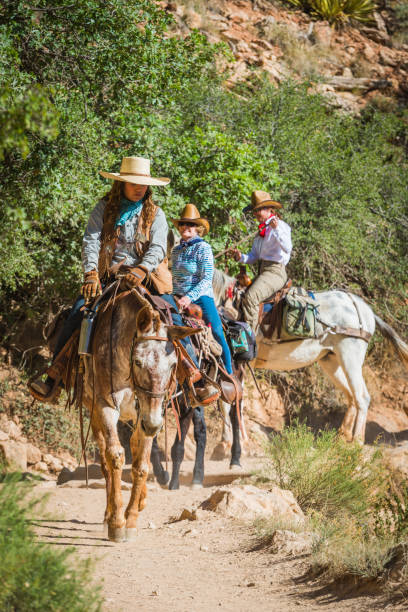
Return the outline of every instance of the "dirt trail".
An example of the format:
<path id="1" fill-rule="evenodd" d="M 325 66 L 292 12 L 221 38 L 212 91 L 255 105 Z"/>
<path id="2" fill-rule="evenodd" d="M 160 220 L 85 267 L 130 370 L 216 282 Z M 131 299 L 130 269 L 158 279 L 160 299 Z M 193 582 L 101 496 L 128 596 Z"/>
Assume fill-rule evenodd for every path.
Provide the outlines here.
<path id="1" fill-rule="evenodd" d="M 319 594 L 318 587 L 297 580 L 306 570 L 305 560 L 301 558 L 290 559 L 274 555 L 264 550 L 257 550 L 255 533 L 252 526 L 208 512 L 204 518 L 197 521 L 169 522 L 171 517 L 178 516 L 184 508 L 193 509 L 216 489 L 210 486 L 195 491 L 185 485 L 175 492 L 161 489 L 155 482 L 148 482 L 148 505 L 139 517 L 139 532 L 136 541 L 116 545 L 106 539 L 101 526 L 105 504 L 105 493 L 102 488 L 92 489 L 77 488 L 84 484 L 78 480 L 58 487 L 53 483 L 44 483 L 38 486 L 39 491 L 48 490 L 50 497 L 46 509 L 47 515 L 37 523 L 40 540 L 58 546 L 75 546 L 80 557 L 95 560 L 94 576 L 98 580 L 103 578 L 104 610 L 113 612 L 150 611 L 205 612 L 220 609 L 233 612 L 251 610 L 284 612 L 301 609 L 308 610 L 372 610 L 376 607 L 373 598 L 362 597 L 341 601 L 331 596 Z M 207 472 L 220 474 L 223 470 L 219 463 L 208 462 Z M 124 490 L 124 500 L 128 500 L 129 492 Z"/>

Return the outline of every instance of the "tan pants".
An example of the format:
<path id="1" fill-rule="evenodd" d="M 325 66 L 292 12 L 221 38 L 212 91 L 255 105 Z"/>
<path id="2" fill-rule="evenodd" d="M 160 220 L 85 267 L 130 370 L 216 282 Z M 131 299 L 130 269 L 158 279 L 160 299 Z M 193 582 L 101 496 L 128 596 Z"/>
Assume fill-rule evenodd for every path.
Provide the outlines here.
<path id="1" fill-rule="evenodd" d="M 242 307 L 245 320 L 255 332 L 257 327 L 259 308 L 260 303 L 272 296 L 272 294 L 281 289 L 285 284 L 287 280 L 287 276 L 284 264 L 266 261 L 261 261 L 260 273 L 249 287 L 243 299 Z"/>

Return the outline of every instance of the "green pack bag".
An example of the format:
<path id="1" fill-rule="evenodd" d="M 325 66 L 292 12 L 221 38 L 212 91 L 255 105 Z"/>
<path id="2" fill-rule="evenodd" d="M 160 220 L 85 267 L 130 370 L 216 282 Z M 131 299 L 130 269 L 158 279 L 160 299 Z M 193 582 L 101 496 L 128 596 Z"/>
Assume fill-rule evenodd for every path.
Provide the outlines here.
<path id="1" fill-rule="evenodd" d="M 282 323 L 280 338 L 283 340 L 287 339 L 315 337 L 316 331 L 316 323 L 315 319 L 318 303 L 310 296 L 306 290 L 301 287 L 295 287 L 290 290 L 286 296 L 283 312 Z"/>

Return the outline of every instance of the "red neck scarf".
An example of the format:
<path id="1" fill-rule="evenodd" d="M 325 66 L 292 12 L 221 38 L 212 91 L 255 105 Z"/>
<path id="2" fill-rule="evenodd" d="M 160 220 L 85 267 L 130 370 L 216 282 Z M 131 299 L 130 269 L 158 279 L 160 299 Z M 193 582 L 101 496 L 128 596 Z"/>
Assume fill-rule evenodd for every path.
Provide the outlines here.
<path id="1" fill-rule="evenodd" d="M 260 223 L 258 227 L 259 235 L 260 237 L 264 237 L 265 236 L 267 227 L 269 222 L 275 215 L 273 214 L 271 214 L 265 222 Z"/>

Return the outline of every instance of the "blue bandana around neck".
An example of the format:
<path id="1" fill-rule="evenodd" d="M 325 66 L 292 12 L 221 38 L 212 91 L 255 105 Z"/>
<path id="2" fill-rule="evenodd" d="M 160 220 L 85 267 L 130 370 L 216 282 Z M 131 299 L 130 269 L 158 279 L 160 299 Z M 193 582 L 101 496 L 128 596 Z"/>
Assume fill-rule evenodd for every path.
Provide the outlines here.
<path id="1" fill-rule="evenodd" d="M 181 240 L 180 242 L 180 246 L 183 248 L 197 243 L 202 241 L 203 239 L 200 237 L 194 237 L 196 238 L 192 238 L 187 241 Z"/>
<path id="2" fill-rule="evenodd" d="M 121 197 L 121 205 L 119 215 L 115 223 L 115 228 L 123 225 L 130 219 L 135 215 L 139 213 L 143 205 L 143 201 L 142 199 L 136 202 L 131 201 L 124 197 Z"/>

